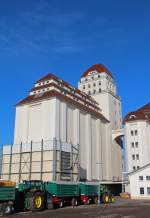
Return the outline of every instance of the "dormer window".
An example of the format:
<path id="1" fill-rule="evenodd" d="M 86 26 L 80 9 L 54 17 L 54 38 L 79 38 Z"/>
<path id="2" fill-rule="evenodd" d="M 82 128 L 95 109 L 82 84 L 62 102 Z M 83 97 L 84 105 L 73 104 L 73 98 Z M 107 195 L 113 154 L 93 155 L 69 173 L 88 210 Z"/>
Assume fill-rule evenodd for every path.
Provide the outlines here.
<path id="1" fill-rule="evenodd" d="M 131 115 L 129 118 L 129 119 L 136 118 L 136 116 L 135 115 Z"/>

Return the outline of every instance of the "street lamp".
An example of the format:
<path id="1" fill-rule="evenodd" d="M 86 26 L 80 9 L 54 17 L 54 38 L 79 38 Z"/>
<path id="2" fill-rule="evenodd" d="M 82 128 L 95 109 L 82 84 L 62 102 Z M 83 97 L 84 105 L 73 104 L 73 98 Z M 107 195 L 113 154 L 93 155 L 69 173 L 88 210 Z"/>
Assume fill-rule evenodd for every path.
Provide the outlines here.
<path id="1" fill-rule="evenodd" d="M 98 171 L 99 173 L 98 172 L 99 180 L 99 184 L 98 197 L 98 203 L 100 206 L 100 190 L 101 186 L 100 181 L 100 166 Z M 98 166 L 102 165 L 103 163 L 98 162 L 95 164 L 98 164 Z"/>
<path id="2" fill-rule="evenodd" d="M 127 172 L 122 172 L 122 194 L 124 191 L 124 175 L 129 173 Z"/>

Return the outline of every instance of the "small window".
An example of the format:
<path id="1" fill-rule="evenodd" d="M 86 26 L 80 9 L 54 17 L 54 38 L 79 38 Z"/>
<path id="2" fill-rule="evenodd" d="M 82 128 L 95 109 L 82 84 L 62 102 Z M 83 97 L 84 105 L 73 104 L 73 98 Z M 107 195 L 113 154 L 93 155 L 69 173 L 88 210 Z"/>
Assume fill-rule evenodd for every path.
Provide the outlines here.
<path id="1" fill-rule="evenodd" d="M 134 147 L 134 142 L 131 143 L 132 147 L 133 149 Z"/>
<path id="2" fill-rule="evenodd" d="M 146 176 L 146 180 L 150 181 L 150 176 Z"/>
<path id="3" fill-rule="evenodd" d="M 132 132 L 131 130 L 131 136 L 135 135 L 134 134 L 133 130 Z"/>
<path id="4" fill-rule="evenodd" d="M 96 90 L 94 90 L 93 93 L 94 95 L 96 92 Z"/>
<path id="5" fill-rule="evenodd" d="M 46 82 L 49 83 L 49 81 Z"/>
<path id="6" fill-rule="evenodd" d="M 98 75 L 98 78 L 100 78 L 100 75 Z"/>
<path id="7" fill-rule="evenodd" d="M 85 85 L 84 84 L 83 89 L 85 89 Z"/>
<path id="8" fill-rule="evenodd" d="M 139 154 L 136 154 L 136 159 L 139 160 Z"/>
<path id="9" fill-rule="evenodd" d="M 99 86 L 101 86 L 101 82 L 99 82 Z"/>
<path id="10" fill-rule="evenodd" d="M 95 87 L 96 85 L 94 82 L 93 86 Z"/>
<path id="11" fill-rule="evenodd" d="M 144 195 L 144 188 L 142 187 L 140 187 L 140 195 Z"/>
<path id="12" fill-rule="evenodd" d="M 89 89 L 91 87 L 89 83 L 88 86 Z"/>
<path id="13" fill-rule="evenodd" d="M 132 155 L 132 160 L 135 160 L 135 155 Z"/>
<path id="14" fill-rule="evenodd" d="M 94 80 L 94 77 L 92 77 L 92 80 Z"/>
<path id="15" fill-rule="evenodd" d="M 135 143 L 136 147 L 137 149 L 138 147 L 138 142 Z"/>
<path id="16" fill-rule="evenodd" d="M 139 181 L 143 181 L 143 176 L 139 176 Z"/>
<path id="17" fill-rule="evenodd" d="M 138 135 L 138 131 L 136 129 L 135 131 L 135 135 Z"/>
<path id="18" fill-rule="evenodd" d="M 137 170 L 141 169 L 140 168 L 140 166 L 137 166 Z"/>
<path id="19" fill-rule="evenodd" d="M 147 195 L 150 195 L 150 187 L 147 187 Z"/>
<path id="20" fill-rule="evenodd" d="M 137 170 L 136 169 L 135 165 L 134 167 L 133 165 L 133 171 Z"/>
<path id="21" fill-rule="evenodd" d="M 89 90 L 88 94 L 90 95 L 91 93 Z"/>
<path id="22" fill-rule="evenodd" d="M 99 89 L 99 93 L 101 93 L 101 89 Z"/>

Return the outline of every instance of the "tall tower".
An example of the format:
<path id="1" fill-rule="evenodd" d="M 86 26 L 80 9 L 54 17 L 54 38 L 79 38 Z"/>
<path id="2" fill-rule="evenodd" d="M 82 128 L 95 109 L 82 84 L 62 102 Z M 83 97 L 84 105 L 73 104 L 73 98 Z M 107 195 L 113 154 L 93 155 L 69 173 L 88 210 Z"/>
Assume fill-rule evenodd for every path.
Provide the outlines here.
<path id="1" fill-rule="evenodd" d="M 123 135 L 122 126 L 121 100 L 119 96 L 118 98 L 117 92 L 117 88 L 112 74 L 106 67 L 101 64 L 95 64 L 86 70 L 82 75 L 78 84 L 78 88 L 95 99 L 99 105 L 101 112 L 110 122 L 109 128 L 110 136 L 110 140 L 107 145 L 112 149 L 108 150 L 108 154 L 111 151 L 112 171 L 114 176 L 114 180 L 121 180 L 123 167 L 123 145 L 122 141 L 120 137 Z"/>
<path id="2" fill-rule="evenodd" d="M 104 66 L 101 64 L 95 64 L 86 70 L 81 77 L 80 81 L 78 84 L 78 88 L 82 91 L 91 96 L 99 103 L 99 106 L 102 110 L 102 114 L 109 120 L 111 124 L 112 130 L 121 129 L 122 127 L 122 120 L 121 105 L 121 101 L 120 97 L 117 96 L 117 91 L 116 84 L 113 77 L 111 72 Z"/>

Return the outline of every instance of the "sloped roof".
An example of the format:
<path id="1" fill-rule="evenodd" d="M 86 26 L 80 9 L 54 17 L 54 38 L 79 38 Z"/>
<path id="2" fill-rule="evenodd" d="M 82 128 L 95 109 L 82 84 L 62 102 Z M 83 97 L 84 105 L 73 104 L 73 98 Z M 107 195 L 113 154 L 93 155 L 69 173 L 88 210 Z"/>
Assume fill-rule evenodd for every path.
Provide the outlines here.
<path id="1" fill-rule="evenodd" d="M 81 78 L 88 76 L 88 74 L 92 71 L 97 71 L 99 73 L 104 73 L 104 72 L 108 74 L 109 76 L 113 77 L 112 74 L 104 65 L 100 64 L 95 64 L 93 65 L 86 70 L 82 75 Z"/>
<path id="2" fill-rule="evenodd" d="M 150 121 L 150 103 L 147 104 L 135 111 L 128 113 L 125 117 L 124 121 L 125 123 L 127 122 L 141 120 L 145 120 Z"/>
<path id="3" fill-rule="evenodd" d="M 150 167 L 150 163 L 149 163 L 145 165 L 139 168 L 139 169 L 128 173 L 128 175 L 131 175 L 139 172 L 143 170 L 148 167 Z"/>

